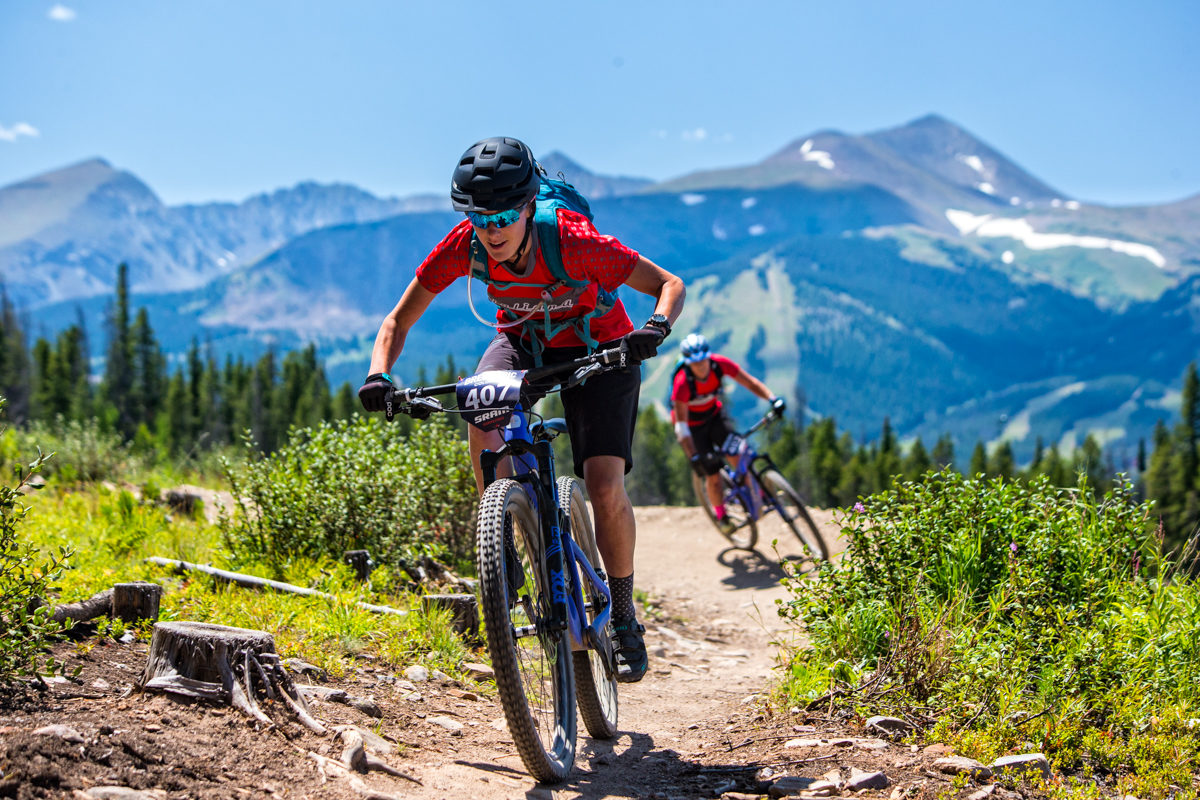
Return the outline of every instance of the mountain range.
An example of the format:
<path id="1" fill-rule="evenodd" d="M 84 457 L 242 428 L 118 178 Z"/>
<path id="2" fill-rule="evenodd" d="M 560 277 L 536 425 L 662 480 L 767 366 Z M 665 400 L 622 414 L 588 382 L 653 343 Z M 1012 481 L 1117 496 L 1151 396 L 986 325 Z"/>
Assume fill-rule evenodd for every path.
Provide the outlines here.
<path id="1" fill-rule="evenodd" d="M 542 165 L 574 183 L 591 201 L 598 226 L 686 279 L 690 294 L 677 331 L 700 329 L 724 352 L 817 415 L 831 415 L 857 438 L 872 438 L 886 415 L 901 436 L 953 434 L 963 457 L 976 440 L 1011 440 L 1019 456 L 1029 457 L 1037 437 L 1071 447 L 1092 431 L 1122 463 L 1159 418 L 1176 413 L 1178 380 L 1200 341 L 1200 196 L 1156 206 L 1112 207 L 1078 202 L 1032 175 L 948 119 L 933 115 L 864 136 L 826 130 L 804 135 L 755 164 L 692 173 L 662 182 L 594 174 L 559 152 L 546 155 Z M 128 263 L 135 302 L 146 308 L 166 351 L 181 354 L 193 341 L 208 342 L 215 352 L 247 355 L 316 342 L 335 381 L 361 379 L 379 321 L 399 297 L 415 266 L 457 220 L 443 197 L 380 198 L 350 185 L 307 183 L 233 203 L 166 206 L 136 177 L 97 158 L 0 189 L 0 270 L 8 297 L 33 316 L 36 336 L 51 333 L 81 318 L 100 333 L 118 262 Z M 394 372 L 411 378 L 453 356 L 458 364 L 473 364 L 490 332 L 469 314 L 466 282 L 460 281 L 435 301 Z M 668 356 L 646 365 L 643 402 L 662 402 L 674 360 Z M 650 313 L 650 300 L 627 289 L 621 293 L 636 319 Z M 739 418 L 750 418 L 757 401 L 737 391 L 730 399 Z M 474 287 L 475 303 L 486 305 L 481 286 Z"/>

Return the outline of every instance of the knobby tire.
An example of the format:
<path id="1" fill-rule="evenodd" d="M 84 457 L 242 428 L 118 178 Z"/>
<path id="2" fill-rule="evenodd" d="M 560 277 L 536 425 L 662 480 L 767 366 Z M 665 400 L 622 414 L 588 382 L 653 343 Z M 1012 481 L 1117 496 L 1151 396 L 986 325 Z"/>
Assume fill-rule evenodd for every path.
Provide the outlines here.
<path id="1" fill-rule="evenodd" d="M 513 479 L 499 479 L 486 489 L 479 504 L 477 543 L 478 572 L 487 643 L 498 692 L 513 741 L 527 769 L 539 781 L 551 783 L 563 780 L 573 768 L 577 727 L 571 651 L 567 630 L 551 633 L 545 631 L 545 616 L 549 614 L 548 578 L 543 557 L 543 542 L 538 517 L 523 486 Z M 536 626 L 537 633 L 517 638 L 516 629 Z M 506 547 L 506 522 L 511 532 L 511 547 Z M 509 569 L 511 563 L 519 563 L 519 569 Z"/>
<path id="2" fill-rule="evenodd" d="M 618 733 L 618 701 L 616 676 L 606 671 L 604 658 L 595 649 L 573 652 L 575 685 L 579 711 L 589 735 L 598 739 L 611 739 Z M 570 521 L 572 537 L 595 570 L 601 568 L 592 520 L 579 481 L 569 477 L 560 477 L 557 484 L 559 506 Z M 591 606 L 586 613 L 586 620 L 590 625 L 598 609 L 598 604 L 605 601 L 602 594 L 594 591 L 580 569 L 584 599 Z M 607 649 L 611 664 L 611 625 L 606 625 L 600 637 L 599 646 Z"/>
<path id="3" fill-rule="evenodd" d="M 781 507 L 776 513 L 781 523 L 791 530 L 803 545 L 814 562 L 819 563 L 828 560 L 829 554 L 827 545 L 818 527 L 813 520 L 799 495 L 786 479 L 777 471 L 772 469 L 764 472 L 761 476 L 761 482 L 766 492 L 770 493 Z"/>
<path id="4" fill-rule="evenodd" d="M 692 472 L 693 489 L 700 504 L 717 530 L 736 548 L 747 550 L 753 550 L 758 540 L 758 530 L 754 517 L 743 504 L 739 496 L 733 492 L 732 482 L 724 468 L 720 473 L 727 517 L 736 527 L 730 532 L 723 531 L 718 523 L 708 495 L 704 478 Z"/>

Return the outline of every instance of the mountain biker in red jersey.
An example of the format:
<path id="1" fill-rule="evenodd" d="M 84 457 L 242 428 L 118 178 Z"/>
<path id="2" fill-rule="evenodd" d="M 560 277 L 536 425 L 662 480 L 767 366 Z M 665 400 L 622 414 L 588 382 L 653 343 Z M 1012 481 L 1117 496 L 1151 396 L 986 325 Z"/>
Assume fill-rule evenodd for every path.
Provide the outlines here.
<path id="1" fill-rule="evenodd" d="M 374 345 L 369 375 L 358 393 L 365 409 L 379 412 L 393 383 L 388 372 L 403 350 L 409 333 L 436 295 L 457 279 L 471 274 L 472 260 L 485 261 L 489 297 L 499 305 L 495 335 L 480 360 L 476 371 L 530 369 L 537 363 L 555 364 L 581 357 L 593 346 L 597 350 L 624 344 L 635 362 L 652 357 L 681 311 L 685 292 L 683 281 L 612 237 L 599 234 L 586 216 L 567 209 L 556 209 L 560 256 L 572 287 L 567 290 L 548 267 L 534 221 L 535 201 L 544 173 L 527 145 L 515 138 L 499 137 L 480 140 L 462 155 L 452 175 L 452 206 L 466 215 L 424 260 L 396 306 L 383 321 Z M 636 524 L 623 479 L 632 466 L 632 444 L 640 386 L 640 369 L 635 366 L 591 376 L 584 384 L 561 391 L 574 457 L 574 472 L 583 478 L 594 511 L 596 538 L 612 590 L 614 642 L 621 682 L 640 681 L 647 669 L 646 650 L 632 600 Z M 613 293 L 622 284 L 656 298 L 654 313 L 641 328 L 635 328 L 619 299 L 601 314 L 600 293 Z M 469 445 L 478 491 L 483 492 L 479 461 L 481 450 L 498 450 L 503 441 L 501 431 L 483 432 L 469 425 Z"/>
<path id="2" fill-rule="evenodd" d="M 712 352 L 708 341 L 701 333 L 691 333 L 679 345 L 683 365 L 675 374 L 671 395 L 677 440 L 688 456 L 693 470 L 705 480 L 709 500 L 718 525 L 729 532 L 734 528 L 726 515 L 719 475 L 722 463 L 720 449 L 732 431 L 720 398 L 723 378 L 729 377 L 770 403 L 774 413 L 782 414 L 786 407 L 784 399 L 773 394 L 763 382 L 748 373 L 732 360 Z"/>

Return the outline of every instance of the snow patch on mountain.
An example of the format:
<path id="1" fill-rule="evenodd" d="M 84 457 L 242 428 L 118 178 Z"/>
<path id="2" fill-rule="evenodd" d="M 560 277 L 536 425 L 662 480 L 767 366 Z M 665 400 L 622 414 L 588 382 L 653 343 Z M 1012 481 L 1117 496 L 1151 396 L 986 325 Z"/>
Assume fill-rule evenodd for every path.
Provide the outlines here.
<path id="1" fill-rule="evenodd" d="M 982 161 L 978 155 L 966 155 L 960 154 L 955 157 L 960 161 L 965 164 L 976 172 L 982 175 L 984 174 L 984 166 Z"/>
<path id="2" fill-rule="evenodd" d="M 1149 245 L 1095 236 L 1082 236 L 1060 233 L 1037 233 L 1026 219 L 996 218 L 989 214 L 977 215 L 961 210 L 947 209 L 945 213 L 947 218 L 963 236 L 972 235 L 983 237 L 1004 237 L 1018 240 L 1031 250 L 1044 250 L 1065 247 L 1080 247 L 1092 249 L 1106 249 L 1132 256 L 1146 259 L 1160 269 L 1165 268 L 1166 260 L 1157 249 Z"/>
<path id="3" fill-rule="evenodd" d="M 818 150 L 813 150 L 813 139 L 807 139 L 803 144 L 799 151 L 806 162 L 814 162 L 819 166 L 827 170 L 831 170 L 835 168 L 835 163 L 830 153 L 826 151 Z"/>

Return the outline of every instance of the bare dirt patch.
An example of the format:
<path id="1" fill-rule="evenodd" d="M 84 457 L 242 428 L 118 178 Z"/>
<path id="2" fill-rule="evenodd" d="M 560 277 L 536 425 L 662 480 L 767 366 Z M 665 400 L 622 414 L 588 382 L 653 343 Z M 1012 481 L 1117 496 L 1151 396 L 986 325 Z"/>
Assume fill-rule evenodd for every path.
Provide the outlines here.
<path id="1" fill-rule="evenodd" d="M 612 741 L 594 741 L 581 734 L 576 769 L 565 785 L 543 788 L 530 779 L 513 747 L 491 685 L 437 680 L 410 682 L 396 669 L 361 660 L 346 678 L 322 680 L 319 685 L 374 700 L 381 717 L 342 703 L 314 701 L 313 712 L 331 727 L 348 724 L 381 737 L 390 746 L 375 757 L 416 780 L 375 772 L 351 777 L 320 759 L 339 759 L 343 745 L 332 735 L 318 736 L 266 704 L 277 725 L 267 728 L 228 708 L 130 691 L 146 662 L 147 644 L 98 638 L 56 648 L 69 668 L 83 667 L 78 678 L 39 691 L 25 684 L 0 695 L 0 798 L 99 797 L 99 786 L 121 786 L 166 798 L 359 798 L 372 795 L 412 798 L 713 798 L 732 791 L 755 795 L 781 774 L 817 777 L 835 768 L 885 771 L 891 787 L 867 793 L 886 798 L 896 786 L 948 787 L 949 780 L 927 771 L 937 754 L 914 753 L 910 747 L 875 739 L 858 720 L 829 721 L 794 713 L 764 712 L 762 693 L 773 678 L 777 642 L 791 634 L 775 612 L 775 600 L 787 596 L 778 583 L 782 573 L 767 541 L 756 554 L 730 550 L 698 509 L 640 508 L 637 583 L 652 599 L 646 617 L 652 671 L 642 683 L 621 687 L 621 734 Z M 780 556 L 798 555 L 798 543 L 781 541 Z M 837 538 L 827 515 L 818 512 L 831 543 Z"/>

